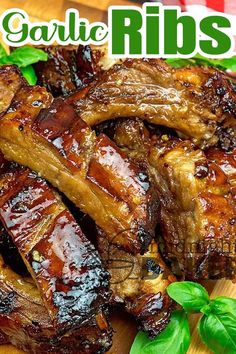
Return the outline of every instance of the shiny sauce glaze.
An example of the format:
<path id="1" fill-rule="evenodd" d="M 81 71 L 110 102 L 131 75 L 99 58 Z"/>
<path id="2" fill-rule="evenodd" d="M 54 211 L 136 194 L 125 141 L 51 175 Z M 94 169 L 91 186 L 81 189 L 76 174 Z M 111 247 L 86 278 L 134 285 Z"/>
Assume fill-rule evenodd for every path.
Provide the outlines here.
<path id="1" fill-rule="evenodd" d="M 38 86 L 27 87 L 23 86 L 16 94 L 7 112 L 0 122 L 1 147 L 5 152 L 7 156 L 37 171 L 65 194 L 84 212 L 90 215 L 100 227 L 104 229 L 111 241 L 118 233 L 120 237 L 115 241 L 122 247 L 134 253 L 145 251 L 153 236 L 157 217 L 157 197 L 147 174 L 144 168 L 129 160 L 127 156 L 118 149 L 113 142 L 104 135 L 96 137 L 96 133 L 81 120 L 67 102 L 60 98 L 53 100 L 52 96 L 43 88 Z M 26 151 L 31 155 L 29 159 Z M 104 176 L 102 180 L 99 175 Z"/>
<path id="2" fill-rule="evenodd" d="M 54 97 L 62 96 L 66 96 L 82 88 L 94 79 L 97 73 L 101 69 L 98 65 L 99 58 L 98 54 L 95 56 L 89 45 L 84 46 L 80 45 L 79 47 L 71 46 L 50 46 L 41 48 L 48 54 L 48 60 L 45 62 L 39 62 L 34 65 L 38 79 L 38 84 L 47 88 L 47 91 L 51 92 Z"/>
<path id="3" fill-rule="evenodd" d="M 101 133 L 97 138 L 95 133 L 79 117 L 68 103 L 60 98 L 55 99 L 50 108 L 42 109 L 38 116 L 36 116 L 32 124 L 32 131 L 42 137 L 56 148 L 64 162 L 74 173 L 79 173 L 92 190 L 97 194 L 101 194 L 101 198 L 112 197 L 118 202 L 124 203 L 122 211 L 127 217 L 131 213 L 135 214 L 133 223 L 129 225 L 129 229 L 132 230 L 131 238 L 138 238 L 136 244 L 143 243 L 143 248 L 146 248 L 151 239 L 153 231 L 149 232 L 153 227 L 156 221 L 157 213 L 157 207 L 156 196 L 148 174 L 146 170 L 134 162 L 105 135 Z M 121 231 L 127 232 L 127 228 Z M 147 230 L 147 224 L 150 226 Z"/>
<path id="4" fill-rule="evenodd" d="M 89 323 L 84 326 L 61 335 L 53 325 L 46 308 L 43 303 L 38 290 L 30 277 L 25 278 L 15 273 L 4 262 L 0 256 L 0 326 L 4 337 L 0 339 L 1 345 L 4 340 L 27 352 L 37 354 L 47 353 L 56 354 L 90 354 L 102 352 L 110 347 L 111 341 L 110 334 L 107 330 L 107 324 L 106 320 L 101 312 L 89 320 Z"/>
<path id="5" fill-rule="evenodd" d="M 107 272 L 103 268 L 100 258 L 92 245 L 86 238 L 70 213 L 65 207 L 56 193 L 49 187 L 47 183 L 35 174 L 23 168 L 25 179 L 19 180 L 17 172 L 17 165 L 10 163 L 8 169 L 5 165 L 5 171 L 0 178 L 1 185 L 11 182 L 11 188 L 1 189 L 0 204 L 0 218 L 14 242 L 26 264 L 29 271 L 35 280 L 54 324 L 59 331 L 64 331 L 70 328 L 75 328 L 80 326 L 102 310 L 109 297 Z M 13 188 L 15 182 L 17 189 Z"/>
<path id="6" fill-rule="evenodd" d="M 81 120 L 71 106 L 62 99 L 60 98 L 56 98 L 48 109 L 42 109 L 38 116 L 34 120 L 32 126 L 32 131 L 38 134 L 54 146 L 64 160 L 65 164 L 67 165 L 75 171 L 80 168 L 86 156 L 86 149 L 89 143 L 92 144 L 91 137 L 92 133 L 85 123 Z"/>

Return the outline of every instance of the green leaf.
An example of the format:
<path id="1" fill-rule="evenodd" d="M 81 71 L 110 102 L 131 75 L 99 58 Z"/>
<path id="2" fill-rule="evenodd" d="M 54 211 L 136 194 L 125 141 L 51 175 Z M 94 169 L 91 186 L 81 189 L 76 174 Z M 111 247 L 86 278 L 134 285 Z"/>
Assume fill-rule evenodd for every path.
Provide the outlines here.
<path id="1" fill-rule="evenodd" d="M 170 297 L 183 307 L 185 311 L 194 313 L 195 312 L 200 312 L 200 311 L 203 307 L 209 303 L 209 296 L 205 288 L 199 284 L 193 282 L 186 281 L 182 282 L 177 282 L 173 283 L 168 286 L 167 291 Z"/>
<path id="2" fill-rule="evenodd" d="M 234 56 L 231 58 L 222 59 L 220 64 L 222 68 L 223 69 L 227 69 L 231 71 L 236 72 L 236 56 Z"/>
<path id="3" fill-rule="evenodd" d="M 14 50 L 8 57 L 9 60 L 13 63 L 20 67 L 26 67 L 39 61 L 47 61 L 48 57 L 47 52 L 46 54 L 43 50 L 28 46 L 24 46 Z"/>
<path id="4" fill-rule="evenodd" d="M 7 56 L 7 52 L 6 51 L 2 44 L 0 42 L 0 59 Z"/>
<path id="5" fill-rule="evenodd" d="M 192 59 L 186 59 L 172 58 L 168 58 L 167 60 L 166 58 L 166 62 L 172 66 L 175 67 L 181 67 L 191 65 L 196 65 L 194 60 Z"/>
<path id="6" fill-rule="evenodd" d="M 33 67 L 31 66 L 33 65 L 30 65 L 26 67 L 23 67 L 20 69 L 22 74 L 26 80 L 27 80 L 30 85 L 35 85 L 37 82 L 37 77 Z"/>
<path id="7" fill-rule="evenodd" d="M 216 314 L 220 314 L 225 313 L 234 314 L 236 317 L 236 299 L 220 296 L 211 301 L 210 307 L 212 312 Z"/>
<path id="8" fill-rule="evenodd" d="M 236 354 L 236 319 L 235 315 L 227 313 L 217 314 L 211 313 L 208 315 L 204 315 L 201 319 L 198 326 L 200 336 L 203 342 L 216 354 Z"/>
<path id="9" fill-rule="evenodd" d="M 197 65 L 209 66 L 216 67 L 222 70 L 225 70 L 236 71 L 236 56 L 230 57 L 232 58 L 220 59 L 213 59 L 204 57 L 199 54 L 198 54 L 192 58 L 188 59 L 173 58 L 173 59 L 170 58 L 166 59 L 167 63 L 174 67 L 180 67 L 192 65 L 192 66 Z"/>
<path id="10" fill-rule="evenodd" d="M 183 311 L 175 311 L 172 315 L 170 322 L 164 331 L 154 339 L 150 340 L 144 333 L 140 332 L 137 335 L 131 349 L 130 354 L 158 354 L 156 353 L 167 354 L 173 353 L 178 354 L 184 354 L 187 352 L 190 342 L 190 333 L 188 321 L 186 313 Z"/>
<path id="11" fill-rule="evenodd" d="M 28 82 L 31 85 L 35 85 L 37 81 L 37 77 L 33 67 L 31 65 L 39 61 L 46 61 L 48 58 L 48 56 L 43 50 L 35 48 L 28 46 L 21 47 L 16 49 L 9 55 L 7 55 L 7 53 L 2 45 L 0 43 L 0 65 L 12 64 L 17 65 L 20 69 L 22 74 Z"/>
<path id="12" fill-rule="evenodd" d="M 137 354 L 141 353 L 142 348 L 147 344 L 151 341 L 150 340 L 145 333 L 140 331 L 136 336 L 130 351 L 130 354 Z"/>
<path id="13" fill-rule="evenodd" d="M 10 56 L 4 56 L 0 58 L 0 65 L 13 64 L 15 63 L 8 57 Z"/>

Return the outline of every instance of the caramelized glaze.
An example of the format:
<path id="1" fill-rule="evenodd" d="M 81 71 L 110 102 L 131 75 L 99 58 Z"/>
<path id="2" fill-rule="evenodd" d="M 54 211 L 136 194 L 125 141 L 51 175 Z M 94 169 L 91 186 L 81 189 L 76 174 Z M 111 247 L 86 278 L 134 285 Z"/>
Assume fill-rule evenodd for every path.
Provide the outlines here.
<path id="1" fill-rule="evenodd" d="M 236 225 L 234 221 L 236 215 L 235 182 L 235 153 L 222 151 L 218 148 L 211 148 L 205 152 L 199 149 L 189 140 L 183 140 L 167 135 L 154 135 L 150 138 L 147 131 L 144 135 L 145 127 L 141 121 L 130 120 L 119 121 L 114 132 L 115 141 L 133 156 L 140 160 L 145 161 L 156 181 L 156 186 L 161 204 L 161 224 L 163 241 L 162 246 L 166 258 L 171 262 L 174 272 L 178 275 L 194 280 L 226 277 L 235 279 L 235 251 Z M 129 135 L 132 130 L 132 139 Z M 132 150 L 135 145 L 135 152 Z"/>
<path id="2" fill-rule="evenodd" d="M 189 68 L 172 68 L 160 59 L 128 59 L 121 64 L 115 65 L 96 81 L 92 83 L 86 95 L 78 98 L 70 99 L 71 104 L 74 100 L 74 105 L 82 119 L 92 126 L 107 120 L 122 117 L 137 117 L 152 123 L 175 129 L 182 136 L 192 139 L 196 145 L 203 147 L 216 144 L 224 125 L 223 121 L 230 118 L 235 120 L 236 112 L 236 95 L 228 79 L 216 69 L 199 67 Z M 228 134 L 229 139 L 236 142 L 235 123 L 231 135 Z"/>
<path id="3" fill-rule="evenodd" d="M 55 329 L 59 333 L 64 333 L 68 330 L 72 331 L 84 325 L 102 311 L 109 299 L 108 282 L 108 276 L 97 253 L 92 245 L 86 238 L 73 217 L 64 205 L 56 192 L 41 178 L 34 173 L 13 163 L 5 163 L 0 179 L 0 184 L 8 186 L 11 181 L 11 188 L 1 189 L 0 204 L 0 218 L 15 244 L 38 287 Z M 24 175 L 23 181 L 19 177 L 19 172 Z"/>
<path id="4" fill-rule="evenodd" d="M 155 225 L 158 217 L 157 211 L 158 205 L 157 196 L 153 188 L 149 175 L 143 167 L 132 160 L 124 153 L 109 139 L 103 134 L 97 137 L 94 131 L 83 122 L 67 102 L 60 98 L 53 100 L 51 95 L 44 89 L 37 86 L 32 87 L 23 86 L 16 94 L 7 112 L 0 120 L 0 147 L 7 158 L 27 166 L 36 171 L 58 188 L 84 212 L 88 214 L 105 232 L 110 241 L 115 243 L 132 253 L 145 252 L 154 234 Z"/>

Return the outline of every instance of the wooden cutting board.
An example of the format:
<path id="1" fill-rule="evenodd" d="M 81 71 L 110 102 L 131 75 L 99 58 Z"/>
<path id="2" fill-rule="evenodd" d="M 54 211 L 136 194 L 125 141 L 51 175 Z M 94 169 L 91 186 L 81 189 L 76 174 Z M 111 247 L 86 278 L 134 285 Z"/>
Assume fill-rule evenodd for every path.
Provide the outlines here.
<path id="1" fill-rule="evenodd" d="M 27 11 L 32 21 L 45 20 L 56 18 L 63 21 L 65 10 L 69 8 L 77 8 L 80 12 L 80 16 L 87 18 L 91 21 L 106 21 L 107 15 L 107 7 L 111 5 L 121 5 L 138 4 L 138 2 L 126 0 L 94 0 L 89 2 L 88 0 L 30 0 L 0 0 L 0 14 L 7 9 L 13 7 L 17 7 Z M 113 346 L 109 353 L 110 354 L 128 354 L 131 345 L 137 331 L 135 323 L 128 315 L 119 311 L 119 314 L 117 313 L 112 314 L 111 319 L 115 333 L 114 334 Z M 213 281 L 204 282 L 204 285 L 211 295 L 211 297 L 222 295 L 236 298 L 236 285 L 229 281 L 223 279 L 215 282 Z M 201 342 L 197 333 L 197 324 L 199 317 L 198 315 L 192 315 L 190 320 L 191 324 L 192 339 L 188 354 L 206 354 L 210 353 L 206 347 Z M 23 352 L 9 345 L 0 346 L 0 354 L 22 354 Z"/>

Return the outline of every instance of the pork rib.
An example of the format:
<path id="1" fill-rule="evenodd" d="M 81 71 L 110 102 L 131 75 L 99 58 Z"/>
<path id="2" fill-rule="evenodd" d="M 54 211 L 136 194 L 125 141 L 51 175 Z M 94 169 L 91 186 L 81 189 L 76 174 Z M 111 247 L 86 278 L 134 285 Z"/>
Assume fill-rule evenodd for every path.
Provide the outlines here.
<path id="1" fill-rule="evenodd" d="M 110 345 L 110 339 L 103 327 L 99 327 L 95 318 L 91 318 L 90 323 L 68 332 L 64 335 L 57 333 L 49 316 L 46 308 L 45 308 L 38 290 L 31 278 L 25 278 L 12 271 L 3 261 L 0 255 L 0 327 L 3 334 L 3 340 L 1 335 L 1 342 L 8 342 L 25 351 L 32 354 L 50 353 L 53 354 L 86 354 L 103 353 Z M 101 314 L 100 319 L 100 323 L 106 323 Z"/>
<path id="2" fill-rule="evenodd" d="M 139 325 L 140 330 L 147 332 L 150 337 L 154 337 L 164 329 L 168 323 L 174 306 L 166 291 L 166 287 L 172 282 L 176 280 L 162 260 L 156 242 L 152 241 L 148 251 L 143 255 L 133 255 L 120 249 L 109 243 L 103 233 L 99 229 L 98 234 L 98 245 L 99 253 L 104 261 L 111 277 L 110 282 L 110 288 L 113 294 L 112 299 L 115 304 L 123 305 L 127 312 L 133 315 Z"/>
<path id="3" fill-rule="evenodd" d="M 7 158 L 29 167 L 40 174 L 63 192 L 84 212 L 90 215 L 95 221 L 106 233 L 111 242 L 114 238 L 117 244 L 131 252 L 145 252 L 153 236 L 157 215 L 157 199 L 147 173 L 124 153 L 104 134 L 98 136 L 78 117 L 73 109 L 59 97 L 52 102 L 52 97 L 44 88 L 36 87 L 22 86 L 13 99 L 8 110 L 0 119 L 0 148 Z M 0 72 L 0 82 L 1 78 L 1 67 Z"/>
<path id="4" fill-rule="evenodd" d="M 84 96 L 75 93 L 69 100 L 74 105 L 82 119 L 92 126 L 106 120 L 121 117 L 137 117 L 153 123 L 172 128 L 179 132 L 182 136 L 192 138 L 195 144 L 202 147 L 215 144 L 218 140 L 218 127 L 225 118 L 232 117 L 235 121 L 236 107 L 236 95 L 228 79 L 219 71 L 215 69 L 198 67 L 174 69 L 161 60 L 126 60 L 121 65 L 115 65 L 84 91 Z M 236 139 L 235 130 L 232 139 Z"/>
<path id="5" fill-rule="evenodd" d="M 119 61 L 111 58 L 108 55 L 108 49 L 106 45 L 102 46 L 93 46 L 93 48 L 87 45 L 85 46 L 68 46 L 55 45 L 51 46 L 47 46 L 39 47 L 48 54 L 48 60 L 37 62 L 34 66 L 38 79 L 37 84 L 46 87 L 49 92 L 55 97 L 68 95 L 88 85 L 92 81 L 94 80 L 106 70 Z"/>
<path id="6" fill-rule="evenodd" d="M 64 96 L 70 94 L 75 91 L 82 88 L 85 84 L 93 80 L 99 68 L 97 65 L 97 58 L 89 46 L 84 46 L 80 45 L 79 47 L 71 46 L 55 46 L 41 47 L 48 55 L 48 60 L 44 62 L 43 61 L 39 62 L 34 65 L 38 79 L 38 84 L 47 88 L 48 91 L 52 93 L 54 97 L 63 95 Z"/>
<path id="7" fill-rule="evenodd" d="M 235 184 L 236 169 L 235 158 L 235 150 L 227 153 L 216 148 L 212 148 L 205 152 L 197 148 L 188 140 L 184 141 L 166 135 L 154 136 L 150 139 L 148 132 L 141 121 L 125 120 L 117 124 L 114 134 L 114 138 L 117 144 L 127 151 L 134 157 L 138 159 L 146 159 L 149 164 L 149 168 L 155 180 L 161 204 L 161 213 L 160 217 L 164 242 L 165 257 L 171 261 L 174 272 L 187 278 L 195 280 L 204 279 L 214 279 L 226 277 L 232 279 L 236 278 L 235 259 L 236 221 Z"/>
<path id="8" fill-rule="evenodd" d="M 26 84 L 25 80 L 19 74 L 17 67 L 13 66 L 3 66 L 1 69 L 1 80 L 0 101 L 0 115 L 2 115 L 8 108 L 14 96 L 19 89 L 22 85 Z"/>
<path id="9" fill-rule="evenodd" d="M 106 309 L 110 294 L 108 288 L 108 276 L 94 247 L 86 238 L 70 213 L 61 201 L 59 195 L 43 180 L 34 173 L 14 163 L 1 163 L 0 188 L 0 218 L 16 246 L 30 273 L 37 285 L 54 327 L 58 334 L 63 334 L 86 325 L 91 321 L 97 321 L 97 325 L 100 326 L 99 319 L 104 317 L 102 309 Z M 105 324 L 104 333 L 110 328 Z"/>

